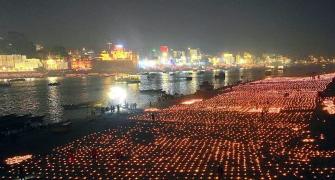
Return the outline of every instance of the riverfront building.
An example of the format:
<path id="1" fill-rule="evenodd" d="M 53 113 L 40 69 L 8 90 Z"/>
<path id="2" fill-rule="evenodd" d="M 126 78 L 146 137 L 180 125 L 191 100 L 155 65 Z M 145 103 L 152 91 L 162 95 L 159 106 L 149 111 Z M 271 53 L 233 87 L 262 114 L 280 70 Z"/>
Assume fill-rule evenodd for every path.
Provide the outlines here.
<path id="1" fill-rule="evenodd" d="M 0 72 L 23 72 L 34 71 L 39 68 L 42 67 L 42 63 L 41 63 L 40 59 L 34 59 L 36 58 L 29 59 L 24 55 L 0 55 Z"/>

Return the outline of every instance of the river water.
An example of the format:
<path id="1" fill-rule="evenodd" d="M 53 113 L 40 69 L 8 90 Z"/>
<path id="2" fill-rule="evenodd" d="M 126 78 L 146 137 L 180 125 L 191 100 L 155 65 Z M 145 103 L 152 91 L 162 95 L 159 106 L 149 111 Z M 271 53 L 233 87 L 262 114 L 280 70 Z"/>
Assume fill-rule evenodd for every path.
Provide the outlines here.
<path id="1" fill-rule="evenodd" d="M 181 72 L 172 74 L 166 73 L 157 73 L 148 79 L 146 75 L 141 75 L 141 84 L 124 84 L 114 82 L 112 77 L 75 77 L 71 78 L 67 77 L 52 77 L 37 79 L 28 79 L 23 82 L 18 82 L 12 83 L 12 88 L 0 88 L 0 115 L 13 114 L 24 114 L 45 115 L 48 122 L 58 122 L 62 120 L 85 117 L 90 113 L 88 109 L 74 110 L 64 110 L 62 104 L 74 104 L 95 101 L 104 106 L 112 104 L 124 103 L 126 101 L 129 103 L 137 103 L 138 108 L 143 108 L 148 106 L 149 102 L 155 102 L 159 94 L 142 93 L 138 90 L 157 89 L 161 89 L 170 94 L 191 94 L 195 92 L 203 81 L 208 81 L 214 84 L 215 88 L 221 87 L 238 81 L 257 80 L 265 78 L 265 68 L 240 69 L 239 68 L 225 70 L 226 76 L 225 80 L 215 80 L 214 75 L 218 72 L 206 72 L 202 74 L 190 71 L 186 73 Z M 272 73 L 272 76 L 303 76 L 311 74 L 312 72 L 321 73 L 335 72 L 335 65 L 295 65 L 282 70 L 277 70 Z M 62 85 L 56 86 L 47 86 L 51 82 L 58 82 Z M 190 81 L 184 80 L 186 76 L 191 76 L 194 78 Z"/>

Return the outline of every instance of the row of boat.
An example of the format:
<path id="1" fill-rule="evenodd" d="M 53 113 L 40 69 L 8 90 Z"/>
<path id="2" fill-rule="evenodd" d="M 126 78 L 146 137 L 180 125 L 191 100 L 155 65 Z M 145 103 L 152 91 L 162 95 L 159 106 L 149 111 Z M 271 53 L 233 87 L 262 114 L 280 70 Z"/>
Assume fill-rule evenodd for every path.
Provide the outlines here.
<path id="1" fill-rule="evenodd" d="M 55 133 L 68 131 L 72 124 L 73 123 L 69 120 L 53 123 L 46 123 L 44 119 L 46 117 L 44 116 L 36 116 L 31 114 L 21 115 L 11 114 L 9 115 L 1 116 L 0 119 L 0 137 L 4 137 L 9 136 L 16 135 L 20 133 L 34 129 L 48 128 L 51 132 L 55 132 Z"/>
<path id="2" fill-rule="evenodd" d="M 12 114 L 8 115 L 2 116 L 0 118 L 0 135 L 5 136 L 14 134 L 31 129 L 37 128 L 43 126 L 44 122 L 44 116 L 35 116 L 31 114 L 21 115 Z"/>
<path id="3" fill-rule="evenodd" d="M 13 85 L 9 82 L 3 82 L 5 83 L 0 83 L 0 88 L 8 88 L 12 86 Z M 58 82 L 54 82 L 52 83 L 48 83 L 48 86 L 58 86 L 61 84 Z"/>

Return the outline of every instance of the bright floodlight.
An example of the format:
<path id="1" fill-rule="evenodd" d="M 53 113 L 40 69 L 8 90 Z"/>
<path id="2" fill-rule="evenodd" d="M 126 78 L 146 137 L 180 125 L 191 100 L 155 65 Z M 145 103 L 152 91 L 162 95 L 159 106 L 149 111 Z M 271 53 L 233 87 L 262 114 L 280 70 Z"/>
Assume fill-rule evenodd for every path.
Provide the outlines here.
<path id="1" fill-rule="evenodd" d="M 118 49 L 122 49 L 123 47 L 123 45 L 122 44 L 118 44 L 114 46 Z"/>
<path id="2" fill-rule="evenodd" d="M 127 94 L 126 90 L 120 87 L 112 87 L 110 90 L 109 94 L 108 94 L 110 99 L 115 103 L 122 103 L 126 100 Z"/>

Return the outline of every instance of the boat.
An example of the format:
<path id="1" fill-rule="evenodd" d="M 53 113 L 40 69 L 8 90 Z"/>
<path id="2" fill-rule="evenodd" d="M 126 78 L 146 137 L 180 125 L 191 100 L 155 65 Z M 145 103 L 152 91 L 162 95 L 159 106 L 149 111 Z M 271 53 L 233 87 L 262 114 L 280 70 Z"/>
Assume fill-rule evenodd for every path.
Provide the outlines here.
<path id="1" fill-rule="evenodd" d="M 26 79 L 22 78 L 18 78 L 16 79 L 10 79 L 9 82 L 19 82 L 26 81 Z"/>
<path id="2" fill-rule="evenodd" d="M 86 108 L 92 107 L 97 103 L 95 102 L 82 102 L 84 103 L 74 104 L 70 104 L 62 105 L 63 109 L 66 110 L 72 110 Z"/>
<path id="3" fill-rule="evenodd" d="M 196 73 L 199 75 L 201 75 L 205 73 L 206 72 L 201 70 Z"/>
<path id="4" fill-rule="evenodd" d="M 141 75 L 149 75 L 149 72 L 143 72 L 145 73 L 141 73 Z"/>
<path id="5" fill-rule="evenodd" d="M 59 123 L 58 124 L 58 125 L 63 126 L 68 126 L 72 125 L 72 122 L 69 120 L 65 120 L 67 121 L 63 121 Z"/>
<path id="6" fill-rule="evenodd" d="M 169 73 L 170 76 L 174 76 L 175 74 L 176 73 L 173 72 Z"/>
<path id="7" fill-rule="evenodd" d="M 51 131 L 55 133 L 61 133 L 69 131 L 71 127 L 72 123 L 70 120 L 65 120 L 67 121 L 64 121 L 57 123 L 51 125 Z"/>
<path id="8" fill-rule="evenodd" d="M 125 82 L 128 84 L 138 84 L 142 81 L 138 80 L 126 80 Z"/>
<path id="9" fill-rule="evenodd" d="M 272 71 L 270 70 L 266 70 L 265 73 L 266 76 L 268 76 L 272 75 Z"/>
<path id="10" fill-rule="evenodd" d="M 56 82 L 52 83 L 48 83 L 48 86 L 59 86 L 61 84 L 59 82 Z"/>
<path id="11" fill-rule="evenodd" d="M 187 82 L 188 81 L 190 81 L 194 78 L 190 77 L 186 77 Z"/>
<path id="12" fill-rule="evenodd" d="M 204 81 L 200 86 L 199 84 L 199 90 L 204 91 L 210 91 L 214 89 L 214 85 L 210 84 L 208 81 Z"/>
<path id="13" fill-rule="evenodd" d="M 0 83 L 0 88 L 7 88 L 11 87 L 11 84 L 8 82 L 4 83 Z"/>
<path id="14" fill-rule="evenodd" d="M 161 93 L 162 91 L 162 89 L 149 89 L 145 90 L 140 90 L 141 93 Z"/>
<path id="15" fill-rule="evenodd" d="M 284 66 L 278 66 L 278 70 L 284 70 Z"/>
<path id="16" fill-rule="evenodd" d="M 140 79 L 141 78 L 137 75 L 122 75 L 120 76 L 116 76 L 116 82 L 120 82 L 130 84 L 137 84 L 141 82 Z"/>
<path id="17" fill-rule="evenodd" d="M 216 80 L 217 79 L 225 79 L 225 73 L 226 72 L 223 71 L 219 72 L 219 74 L 217 74 L 214 76 Z"/>
<path id="18" fill-rule="evenodd" d="M 4 135 L 6 136 L 19 133 L 25 131 L 36 128 L 41 127 L 44 125 L 44 116 L 35 116 L 31 114 L 20 115 L 14 114 L 8 114 L 10 115 L 5 115 L 0 117 L 0 135 Z"/>

